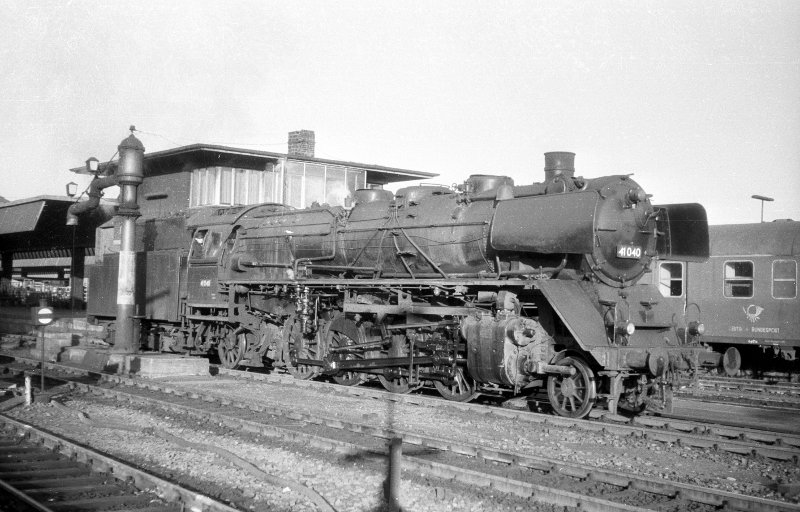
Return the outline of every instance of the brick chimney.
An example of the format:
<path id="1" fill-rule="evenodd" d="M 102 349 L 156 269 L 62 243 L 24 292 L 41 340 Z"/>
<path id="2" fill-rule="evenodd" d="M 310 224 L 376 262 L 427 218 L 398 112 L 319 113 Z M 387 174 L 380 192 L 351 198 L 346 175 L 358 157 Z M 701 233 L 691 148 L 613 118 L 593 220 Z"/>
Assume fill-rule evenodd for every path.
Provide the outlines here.
<path id="1" fill-rule="evenodd" d="M 314 131 L 306 130 L 301 130 L 297 131 L 289 132 L 288 137 L 288 155 L 293 156 L 314 157 L 315 143 L 315 136 Z"/>

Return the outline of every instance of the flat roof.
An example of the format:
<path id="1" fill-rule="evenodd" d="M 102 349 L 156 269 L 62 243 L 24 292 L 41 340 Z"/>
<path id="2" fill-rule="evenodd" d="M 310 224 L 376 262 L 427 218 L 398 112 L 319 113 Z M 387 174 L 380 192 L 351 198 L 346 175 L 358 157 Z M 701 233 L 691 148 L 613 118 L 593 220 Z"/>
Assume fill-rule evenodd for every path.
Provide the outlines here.
<path id="1" fill-rule="evenodd" d="M 286 159 L 307 162 L 352 167 L 365 170 L 377 174 L 379 178 L 389 183 L 399 181 L 404 181 L 437 177 L 438 173 L 433 173 L 386 166 L 331 159 L 304 156 L 207 144 L 198 143 L 190 145 L 144 154 L 145 165 L 149 167 L 167 165 L 171 162 L 177 163 L 193 157 L 198 165 L 227 165 L 239 163 L 243 167 L 248 165 L 253 166 L 264 161 Z M 76 174 L 88 174 L 84 166 L 69 169 Z M 100 163 L 101 172 L 109 166 L 110 162 Z M 224 164 L 219 157 L 224 157 Z M 212 157 L 218 155 L 216 159 Z"/>
<path id="2" fill-rule="evenodd" d="M 5 251 L 17 253 L 29 251 L 46 250 L 55 248 L 94 247 L 94 229 L 101 219 L 102 211 L 88 215 L 82 223 L 72 229 L 66 228 L 66 217 L 68 208 L 75 202 L 74 198 L 54 196 L 39 196 L 0 204 L 0 248 Z"/>

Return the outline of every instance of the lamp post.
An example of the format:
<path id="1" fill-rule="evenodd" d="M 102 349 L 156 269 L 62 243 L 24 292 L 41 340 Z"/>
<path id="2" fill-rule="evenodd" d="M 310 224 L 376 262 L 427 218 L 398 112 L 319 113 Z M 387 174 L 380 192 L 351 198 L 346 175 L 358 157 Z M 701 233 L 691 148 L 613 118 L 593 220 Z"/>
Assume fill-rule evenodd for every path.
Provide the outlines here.
<path id="1" fill-rule="evenodd" d="M 761 223 L 765 222 L 764 221 L 763 215 L 764 209 L 764 201 L 771 202 L 775 200 L 773 198 L 761 195 L 752 195 L 751 197 L 754 199 L 761 201 Z"/>

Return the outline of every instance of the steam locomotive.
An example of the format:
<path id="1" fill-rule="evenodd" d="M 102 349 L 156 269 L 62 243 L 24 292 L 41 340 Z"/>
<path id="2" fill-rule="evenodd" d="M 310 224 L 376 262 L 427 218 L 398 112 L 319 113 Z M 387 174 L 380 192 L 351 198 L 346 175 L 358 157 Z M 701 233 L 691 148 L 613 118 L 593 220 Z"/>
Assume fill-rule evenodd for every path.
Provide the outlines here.
<path id="1" fill-rule="evenodd" d="M 137 268 L 145 270 L 135 292 L 143 339 L 151 348 L 180 353 L 207 353 L 216 350 L 224 367 L 281 365 L 299 380 L 324 375 L 345 386 L 376 379 L 388 390 L 400 393 L 430 385 L 448 400 L 468 401 L 480 393 L 526 393 L 545 386 L 554 412 L 574 418 L 585 417 L 600 399 L 612 412 L 669 406 L 674 373 L 697 364 L 704 350 L 696 341 L 704 328 L 696 310 L 674 310 L 645 275 L 656 256 L 685 262 L 708 259 L 709 239 L 705 210 L 698 204 L 653 205 L 644 190 L 626 174 L 590 179 L 575 176 L 574 152 L 545 153 L 545 181 L 518 187 L 506 176 L 473 175 L 457 188 L 427 185 L 402 188 L 396 193 L 373 189 L 356 191 L 354 207 L 315 206 L 301 210 L 273 203 L 242 207 L 204 208 L 186 221 L 192 236 L 190 248 L 137 253 Z M 109 255 L 90 273 L 89 314 L 111 320 L 117 260 Z"/>

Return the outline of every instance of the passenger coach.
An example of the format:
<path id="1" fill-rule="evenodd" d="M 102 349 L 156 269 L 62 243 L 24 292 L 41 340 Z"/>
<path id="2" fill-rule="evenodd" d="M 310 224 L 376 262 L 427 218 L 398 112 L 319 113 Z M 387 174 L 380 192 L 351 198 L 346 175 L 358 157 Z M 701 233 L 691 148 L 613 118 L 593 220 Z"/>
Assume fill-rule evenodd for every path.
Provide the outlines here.
<path id="1" fill-rule="evenodd" d="M 663 296 L 676 307 L 699 311 L 702 315 L 705 331 L 701 339 L 717 351 L 724 353 L 723 368 L 728 375 L 737 375 L 741 368 L 759 373 L 772 370 L 798 370 L 797 358 L 800 347 L 800 305 L 797 292 L 798 258 L 800 251 L 800 222 L 782 220 L 768 223 L 709 226 L 711 257 L 705 263 L 669 261 L 660 261 L 652 276 Z"/>

